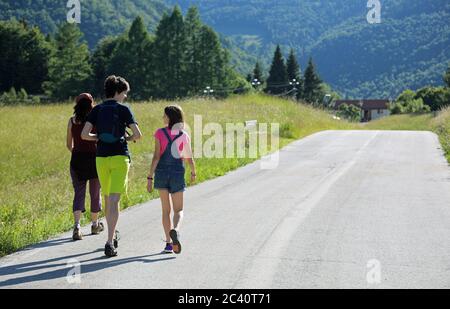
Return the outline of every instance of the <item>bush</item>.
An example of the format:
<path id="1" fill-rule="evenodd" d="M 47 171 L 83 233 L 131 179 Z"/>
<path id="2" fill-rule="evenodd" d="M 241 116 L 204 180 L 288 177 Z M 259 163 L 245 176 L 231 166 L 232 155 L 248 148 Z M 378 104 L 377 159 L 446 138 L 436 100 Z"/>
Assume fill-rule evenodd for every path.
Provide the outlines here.
<path id="1" fill-rule="evenodd" d="M 414 98 L 423 100 L 424 104 L 428 105 L 432 111 L 437 111 L 442 109 L 450 105 L 450 89 L 442 87 L 425 87 L 418 90 Z"/>
<path id="2" fill-rule="evenodd" d="M 11 88 L 9 91 L 4 93 L 0 95 L 0 105 L 5 105 L 26 104 L 39 104 L 41 99 L 37 96 L 29 96 L 24 88 L 19 90 L 21 91 L 17 92 L 16 92 L 15 88 Z"/>
<path id="3" fill-rule="evenodd" d="M 283 123 L 280 127 L 280 137 L 285 138 L 293 138 L 294 136 L 293 130 L 293 126 L 289 123 Z"/>
<path id="4" fill-rule="evenodd" d="M 403 108 L 401 104 L 397 104 L 394 102 L 395 103 L 391 103 L 389 106 L 390 113 L 394 115 L 397 114 L 402 114 L 403 112 Z"/>
<path id="5" fill-rule="evenodd" d="M 343 103 L 345 104 L 340 105 L 338 109 L 337 116 L 341 118 L 344 118 L 352 122 L 359 122 L 361 119 L 361 109 L 351 104 L 347 104 Z"/>
<path id="6" fill-rule="evenodd" d="M 417 94 L 413 91 L 408 89 L 402 92 L 397 99 L 395 103 L 390 105 L 389 109 L 390 109 L 391 114 L 419 113 L 426 113 L 431 111 L 431 106 L 424 104 L 423 98 L 417 98 Z"/>

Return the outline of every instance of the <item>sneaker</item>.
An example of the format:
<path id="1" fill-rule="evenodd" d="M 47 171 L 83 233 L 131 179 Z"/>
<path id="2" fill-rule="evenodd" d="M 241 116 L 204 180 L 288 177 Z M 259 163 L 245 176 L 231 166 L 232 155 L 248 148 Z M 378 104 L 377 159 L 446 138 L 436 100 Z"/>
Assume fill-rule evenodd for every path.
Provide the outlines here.
<path id="1" fill-rule="evenodd" d="M 169 234 L 172 240 L 173 244 L 173 250 L 175 254 L 179 254 L 181 251 L 181 244 L 179 240 L 179 233 L 174 229 L 172 229 Z"/>
<path id="2" fill-rule="evenodd" d="M 104 252 L 107 257 L 113 257 L 117 256 L 118 253 L 116 248 L 110 244 L 108 243 L 106 243 L 105 246 L 105 252 Z"/>
<path id="3" fill-rule="evenodd" d="M 103 223 L 99 222 L 96 226 L 92 225 L 91 226 L 91 234 L 93 235 L 97 235 L 101 233 L 104 229 L 104 227 Z"/>
<path id="4" fill-rule="evenodd" d="M 82 240 L 83 236 L 79 228 L 75 227 L 73 231 L 73 237 L 72 237 L 74 241 L 81 240 Z"/>
<path id="5" fill-rule="evenodd" d="M 174 253 L 173 251 L 173 247 L 171 243 L 166 243 L 166 245 L 163 251 L 161 252 L 165 254 L 170 254 Z"/>

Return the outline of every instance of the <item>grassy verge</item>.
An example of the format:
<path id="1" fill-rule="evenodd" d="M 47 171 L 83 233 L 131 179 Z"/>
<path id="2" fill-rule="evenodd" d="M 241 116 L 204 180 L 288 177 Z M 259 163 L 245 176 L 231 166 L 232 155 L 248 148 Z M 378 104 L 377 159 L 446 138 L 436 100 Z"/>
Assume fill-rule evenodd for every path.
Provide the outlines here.
<path id="1" fill-rule="evenodd" d="M 23 247 L 70 229 L 72 225 L 71 205 L 73 194 L 69 173 L 70 154 L 65 147 L 65 138 L 67 122 L 72 113 L 72 104 L 60 104 L 56 105 L 4 107 L 0 109 L 0 138 L 2 142 L 0 168 L 0 257 Z M 209 122 L 219 123 L 224 127 L 225 123 L 236 123 L 254 119 L 264 123 L 280 123 L 281 129 L 280 148 L 296 139 L 327 129 L 353 129 L 356 125 L 341 121 L 333 120 L 328 113 L 282 99 L 253 94 L 233 97 L 226 100 L 213 101 L 195 99 L 176 102 L 182 106 L 187 116 L 187 123 L 192 127 L 194 115 L 202 115 L 203 125 Z M 150 194 L 146 193 L 146 177 L 153 152 L 153 132 L 162 125 L 163 108 L 169 103 L 167 101 L 134 103 L 130 105 L 144 134 L 143 140 L 130 146 L 133 161 L 129 177 L 129 192 L 122 202 L 122 209 L 157 197 L 157 193 Z M 201 158 L 197 160 L 198 183 L 219 176 L 255 160 L 250 158 L 218 159 Z M 83 223 L 88 223 L 88 211 L 83 219 Z"/>
<path id="2" fill-rule="evenodd" d="M 450 107 L 449 107 L 439 113 L 431 122 L 431 126 L 434 132 L 438 134 L 439 138 L 447 159 L 450 165 Z"/>

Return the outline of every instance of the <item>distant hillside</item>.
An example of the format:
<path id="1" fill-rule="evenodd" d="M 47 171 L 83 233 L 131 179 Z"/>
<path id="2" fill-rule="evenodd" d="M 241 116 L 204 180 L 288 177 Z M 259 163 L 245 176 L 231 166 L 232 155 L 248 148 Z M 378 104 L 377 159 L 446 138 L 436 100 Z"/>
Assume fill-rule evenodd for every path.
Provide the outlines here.
<path id="1" fill-rule="evenodd" d="M 216 30 L 230 37 L 236 45 L 255 56 L 263 58 L 266 68 L 273 54 L 273 46 L 278 43 L 283 44 L 285 53 L 290 45 L 297 50 L 303 67 L 309 56 L 313 56 L 322 77 L 345 96 L 356 97 L 396 96 L 404 88 L 418 88 L 425 85 L 435 85 L 442 84 L 442 75 L 450 58 L 450 2 L 446 0 L 396 0 L 382 1 L 382 24 L 371 25 L 366 21 L 367 9 L 367 1 L 341 0 L 205 0 L 168 0 L 170 4 L 177 3 L 184 9 L 191 5 L 196 5 L 200 8 L 202 19 Z"/>
<path id="2" fill-rule="evenodd" d="M 116 35 L 120 34 L 131 25 L 132 21 L 138 16 L 142 16 L 150 32 L 153 33 L 164 12 L 169 12 L 173 9 L 173 5 L 168 4 L 162 0 L 81 0 L 81 22 L 80 27 L 91 49 L 95 47 L 99 40 L 108 35 Z M 19 20 L 24 20 L 31 25 L 37 25 L 45 34 L 54 33 L 59 24 L 66 21 L 66 16 L 69 9 L 66 7 L 67 1 L 50 0 L 19 0 L 15 1 L 7 0 L 0 0 L 0 20 L 7 20 L 11 18 L 15 18 Z M 257 58 L 239 47 L 233 40 L 222 34 L 220 38 L 224 47 L 230 51 L 231 55 L 231 62 L 237 71 L 245 75 L 252 69 Z"/>
<path id="3" fill-rule="evenodd" d="M 132 22 L 138 15 L 142 16 L 145 22 L 149 26 L 149 30 L 154 30 L 164 11 L 169 10 L 170 7 L 160 0 L 81 0 L 81 22 L 80 27 L 90 47 L 94 47 L 99 40 L 107 35 L 114 35 L 122 33 Z M 67 1 L 55 0 L 0 0 L 0 20 L 6 20 L 13 17 L 19 20 L 24 20 L 33 25 L 38 25 L 44 33 L 53 33 L 59 24 L 66 21 L 66 17 L 69 10 L 66 6 Z"/>

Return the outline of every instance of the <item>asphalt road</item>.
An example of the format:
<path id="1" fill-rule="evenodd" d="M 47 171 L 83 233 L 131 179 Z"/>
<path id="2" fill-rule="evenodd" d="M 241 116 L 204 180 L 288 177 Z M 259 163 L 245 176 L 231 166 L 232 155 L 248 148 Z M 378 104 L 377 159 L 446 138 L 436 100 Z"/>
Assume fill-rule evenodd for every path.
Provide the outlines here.
<path id="1" fill-rule="evenodd" d="M 253 288 L 450 288 L 450 168 L 445 160 L 436 135 L 429 132 L 379 131 L 324 131 L 295 142 L 280 151 L 278 168 L 265 170 L 258 161 L 216 179 L 188 188 L 185 197 L 185 219 L 181 234 L 183 249 L 182 255 L 159 255 L 163 247 L 160 202 L 155 200 L 122 212 L 119 223 L 121 238 L 118 258 L 104 259 L 103 250 L 106 234 L 85 237 L 84 241 L 72 242 L 68 233 L 0 260 L 0 288 Z M 66 277 L 81 270 L 80 277 Z M 89 226 L 83 229 L 88 234 Z"/>

